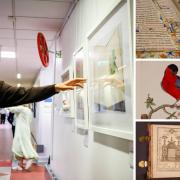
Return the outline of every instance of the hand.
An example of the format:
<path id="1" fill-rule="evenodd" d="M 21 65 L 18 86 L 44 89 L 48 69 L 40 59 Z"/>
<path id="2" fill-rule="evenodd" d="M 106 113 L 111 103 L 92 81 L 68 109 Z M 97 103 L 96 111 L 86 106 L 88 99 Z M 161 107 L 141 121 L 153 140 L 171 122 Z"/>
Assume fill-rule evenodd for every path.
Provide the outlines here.
<path id="1" fill-rule="evenodd" d="M 78 78 L 70 80 L 63 82 L 65 83 L 59 83 L 55 85 L 56 92 L 64 91 L 69 90 L 74 90 L 75 87 L 83 87 L 83 85 L 86 81 L 86 79 L 82 78 Z"/>
<path id="2" fill-rule="evenodd" d="M 110 85 L 116 88 L 119 88 L 124 87 L 124 81 L 117 78 L 117 76 L 113 75 L 109 75 L 111 76 L 103 77 L 101 78 L 96 81 L 96 83 L 103 83 L 104 87 L 108 85 Z"/>

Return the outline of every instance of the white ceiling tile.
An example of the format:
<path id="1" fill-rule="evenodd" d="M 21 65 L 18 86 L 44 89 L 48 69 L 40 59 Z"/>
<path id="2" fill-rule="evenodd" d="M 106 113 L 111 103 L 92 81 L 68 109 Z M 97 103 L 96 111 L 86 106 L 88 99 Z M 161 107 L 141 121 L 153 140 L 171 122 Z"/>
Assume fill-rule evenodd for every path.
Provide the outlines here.
<path id="1" fill-rule="evenodd" d="M 36 65 L 36 62 L 39 62 L 39 56 L 37 51 L 26 50 L 24 49 L 20 52 L 22 53 L 17 53 L 18 61 L 22 63 L 18 64 L 22 66 L 23 65 L 25 64 L 20 64 L 25 62 L 23 61 L 26 61 L 32 64 L 33 67 L 34 65 L 34 69 L 35 68 L 41 64 L 37 63 Z M 29 65 L 28 64 L 28 67 L 26 63 L 25 66 L 27 66 L 28 69 Z M 36 60 L 37 58 L 38 60 L 38 61 Z"/>
<path id="2" fill-rule="evenodd" d="M 37 19 L 17 18 L 16 23 L 16 28 L 19 29 L 28 29 L 44 31 L 46 30 L 46 31 L 50 30 L 48 31 L 57 31 L 62 23 L 63 21 L 64 20 L 54 19 Z"/>
<path id="3" fill-rule="evenodd" d="M 48 40 L 53 40 L 54 36 L 55 38 L 56 31 L 42 31 L 44 32 L 40 31 L 34 31 L 22 30 L 18 30 L 17 29 L 16 34 L 17 39 L 32 39 L 36 40 L 38 32 L 42 32 L 44 35 L 47 41 Z"/>
<path id="4" fill-rule="evenodd" d="M 13 39 L 14 38 L 14 34 L 13 30 L 7 29 L 0 29 L 0 38 L 6 38 L 4 39 L 8 38 L 6 39 L 10 38 Z"/>
<path id="5" fill-rule="evenodd" d="M 39 67 L 41 65 L 40 60 L 39 53 L 38 55 L 38 50 L 37 48 L 31 49 L 33 48 L 27 48 L 19 47 L 17 52 L 17 56 L 19 61 L 22 60 L 21 62 L 22 62 L 23 64 L 24 60 L 25 60 L 33 65 L 31 66 L 33 67 L 34 65 L 34 68 Z M 28 67 L 26 63 L 25 66 L 27 66 L 27 68 L 29 67 L 29 65 Z M 23 65 L 21 63 L 19 64 Z"/>
<path id="6" fill-rule="evenodd" d="M 9 18 L 7 17 L 9 16 L 0 16 L 0 28 L 11 28 L 12 30 L 13 26 L 13 23 L 11 19 Z"/>
<path id="7" fill-rule="evenodd" d="M 19 65 L 19 69 L 22 73 L 23 71 L 25 75 L 26 74 L 28 73 L 26 72 L 30 72 L 30 75 L 35 74 L 33 75 L 37 75 L 37 74 L 32 72 L 35 70 L 37 70 L 41 68 L 42 66 L 40 59 L 31 59 L 31 61 L 27 61 L 30 59 L 24 59 L 22 60 L 21 58 L 21 65 L 20 63 Z M 26 64 L 27 65 L 23 65 L 22 63 Z"/>
<path id="8" fill-rule="evenodd" d="M 0 16 L 10 16 L 8 15 L 12 16 L 12 0 L 0 0 Z"/>
<path id="9" fill-rule="evenodd" d="M 1 51 L 14 51 L 15 53 L 15 47 L 11 46 L 13 47 L 7 46 L 2 46 L 1 49 Z"/>
<path id="10" fill-rule="evenodd" d="M 34 40 L 17 40 L 17 46 L 21 48 L 36 48 L 37 44 L 36 46 L 36 41 Z"/>
<path id="11" fill-rule="evenodd" d="M 17 44 L 18 48 L 31 48 L 29 49 L 33 48 L 37 49 L 37 41 L 35 40 L 17 40 Z M 47 41 L 47 45 L 50 46 L 52 42 L 53 41 Z"/>
<path id="12" fill-rule="evenodd" d="M 3 46 L 10 47 L 14 46 L 14 40 L 12 39 L 0 39 L 0 45 Z"/>
<path id="13" fill-rule="evenodd" d="M 22 57 L 19 57 L 18 59 L 18 63 L 19 65 L 18 66 L 22 73 L 23 72 L 29 72 L 29 71 L 33 72 L 33 70 L 37 70 L 37 69 L 41 68 L 41 62 L 39 57 L 37 56 L 36 56 L 32 58 L 32 57 L 29 58 L 28 54 Z"/>
<path id="14" fill-rule="evenodd" d="M 18 16 L 25 16 L 40 17 L 57 18 L 64 18 L 70 6 L 70 3 L 63 2 L 47 1 L 32 1 L 16 0 L 16 2 L 15 7 L 16 7 L 15 11 L 15 15 Z"/>
<path id="15" fill-rule="evenodd" d="M 17 53 L 18 59 L 19 57 L 22 58 L 27 57 L 25 58 L 30 57 L 37 57 L 38 55 L 38 51 L 34 48 L 29 48 L 25 47 L 27 48 L 23 47 L 18 47 Z"/>

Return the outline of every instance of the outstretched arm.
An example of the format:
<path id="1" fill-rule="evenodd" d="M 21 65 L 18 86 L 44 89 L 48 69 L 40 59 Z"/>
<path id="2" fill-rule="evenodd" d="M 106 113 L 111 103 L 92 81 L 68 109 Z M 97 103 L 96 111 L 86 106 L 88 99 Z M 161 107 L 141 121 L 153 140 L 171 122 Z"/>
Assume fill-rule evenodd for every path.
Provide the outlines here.
<path id="1" fill-rule="evenodd" d="M 78 78 L 70 80 L 69 80 L 63 83 L 56 84 L 55 87 L 55 88 L 57 92 L 69 90 L 73 90 L 75 88 L 73 87 L 80 86 L 78 87 L 83 87 L 83 85 L 86 81 L 86 79 L 82 78 Z"/>
<path id="2" fill-rule="evenodd" d="M 55 94 L 60 92 L 61 91 L 69 90 L 73 90 L 75 86 L 80 86 L 81 88 L 84 82 L 85 84 L 85 79 L 79 78 L 77 79 L 75 79 L 67 81 L 63 83 L 41 87 L 33 87 L 28 89 L 22 88 L 24 87 L 19 88 L 13 87 L 9 85 L 2 81 L 0 81 L 0 107 L 8 107 L 13 106 L 30 103 L 40 101 L 52 96 Z"/>
<path id="3" fill-rule="evenodd" d="M 33 102 L 37 102 L 47 98 L 55 94 L 56 93 L 54 85 L 42 87 L 34 87 L 27 89 L 26 89 L 22 87 L 19 88 L 13 87 L 9 85 L 4 82 L 0 82 L 0 107 L 7 107 L 19 105 Z"/>

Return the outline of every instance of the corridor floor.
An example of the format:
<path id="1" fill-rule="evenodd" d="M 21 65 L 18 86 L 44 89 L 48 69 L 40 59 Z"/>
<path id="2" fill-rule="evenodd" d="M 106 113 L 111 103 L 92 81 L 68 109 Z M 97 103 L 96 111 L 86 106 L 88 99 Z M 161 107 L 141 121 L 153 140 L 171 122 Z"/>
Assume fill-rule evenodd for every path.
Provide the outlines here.
<path id="1" fill-rule="evenodd" d="M 32 168 L 31 172 L 23 171 L 18 171 L 12 170 L 11 172 L 12 156 L 11 149 L 12 141 L 12 137 L 11 126 L 8 124 L 4 124 L 6 125 L 0 125 L 0 180 L 33 180 L 31 179 L 38 180 L 50 180 L 51 178 L 49 177 L 47 172 L 44 166 L 37 165 L 33 164 Z"/>

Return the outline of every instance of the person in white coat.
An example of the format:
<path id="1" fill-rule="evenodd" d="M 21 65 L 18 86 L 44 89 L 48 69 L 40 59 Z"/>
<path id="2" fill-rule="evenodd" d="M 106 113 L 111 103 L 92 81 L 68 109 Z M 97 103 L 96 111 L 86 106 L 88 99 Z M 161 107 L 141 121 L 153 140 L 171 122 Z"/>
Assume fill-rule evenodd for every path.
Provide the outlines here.
<path id="1" fill-rule="evenodd" d="M 16 129 L 15 134 L 13 141 L 12 150 L 15 156 L 15 157 L 18 161 L 18 165 L 17 170 L 21 170 L 25 169 L 27 170 L 31 168 L 32 163 L 33 159 L 37 159 L 38 157 L 38 155 L 35 150 L 32 144 L 31 139 L 31 134 L 30 125 L 33 118 L 33 115 L 31 109 L 25 106 L 15 106 L 17 107 L 13 107 L 9 108 L 10 111 L 15 114 L 16 125 Z M 23 164 L 24 160 L 26 160 L 26 164 L 25 165 Z"/>
<path id="2" fill-rule="evenodd" d="M 0 110 L 1 120 L 0 124 L 5 124 L 5 122 L 8 112 L 6 108 L 1 108 Z"/>

